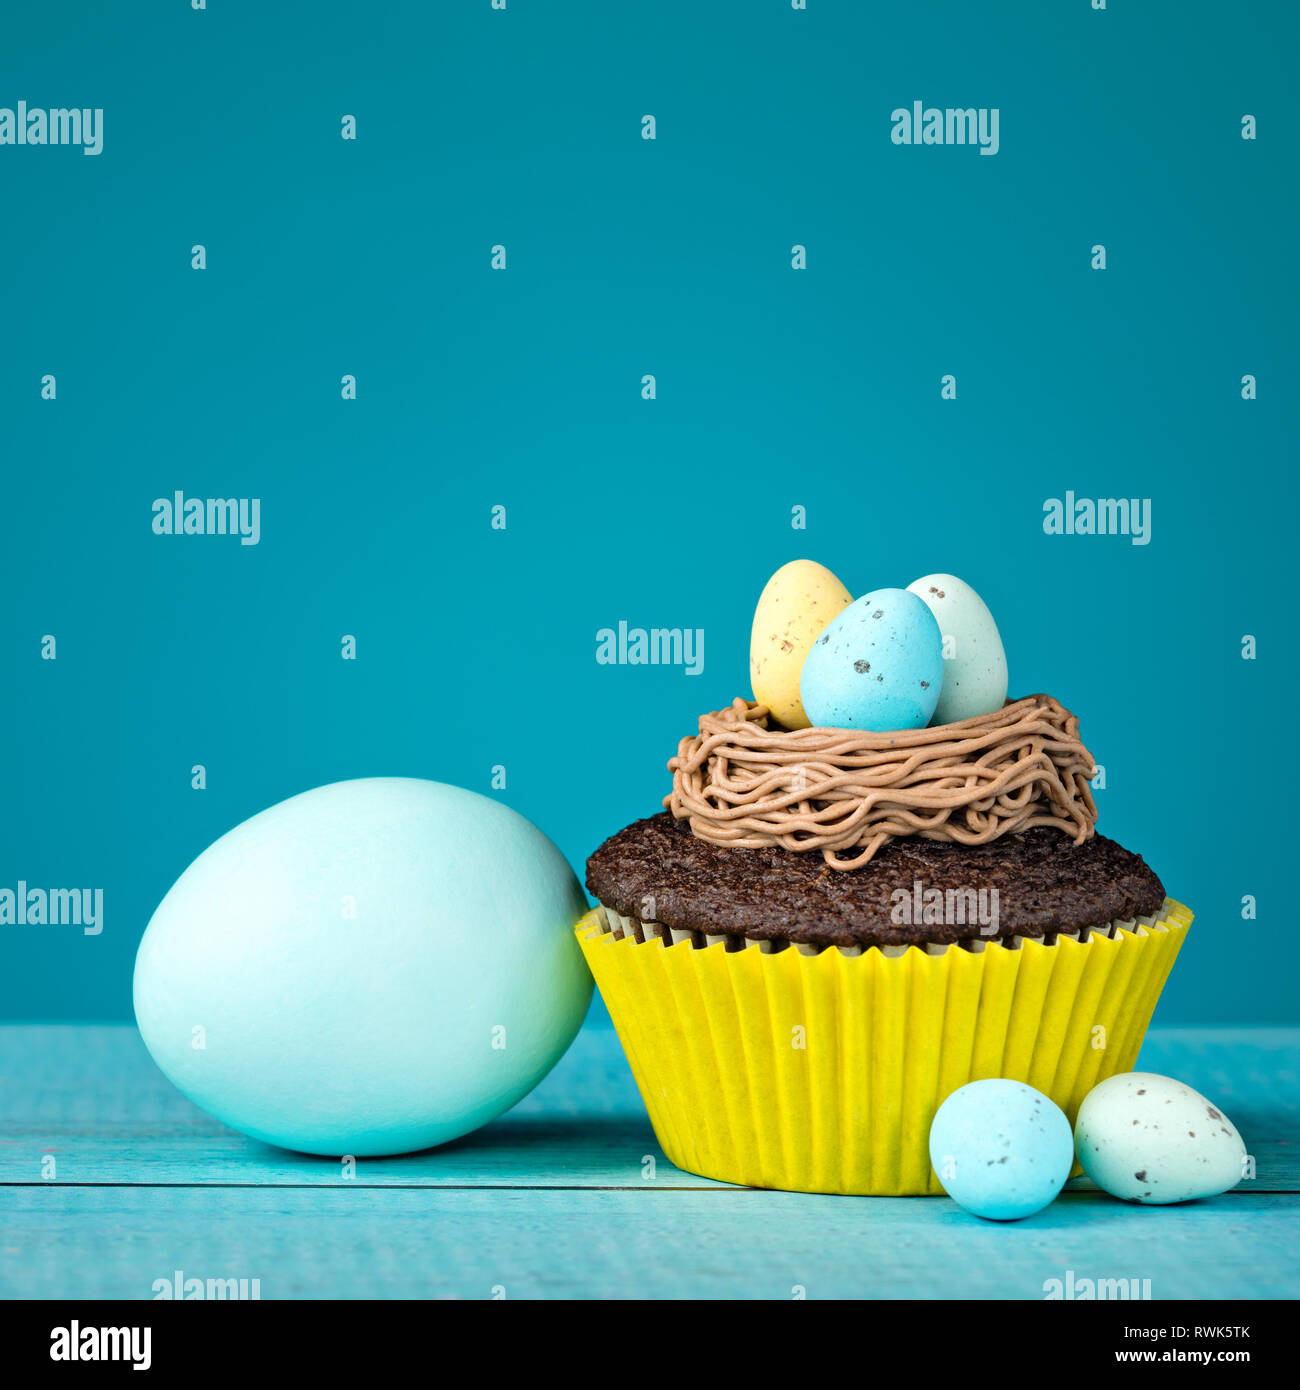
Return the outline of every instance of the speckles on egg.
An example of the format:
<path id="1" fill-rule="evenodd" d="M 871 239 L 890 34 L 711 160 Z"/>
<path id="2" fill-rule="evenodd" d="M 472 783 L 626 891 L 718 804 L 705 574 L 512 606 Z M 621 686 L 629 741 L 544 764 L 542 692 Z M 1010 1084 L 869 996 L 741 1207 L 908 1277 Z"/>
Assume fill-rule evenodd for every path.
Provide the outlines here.
<path id="1" fill-rule="evenodd" d="M 751 633 L 750 662 L 751 681 L 755 699 L 768 707 L 775 719 L 789 729 L 803 728 L 810 724 L 800 697 L 800 676 L 806 655 L 829 622 L 852 602 L 850 593 L 831 571 L 811 560 L 795 560 L 779 568 L 767 582 L 757 605 Z"/>
<path id="2" fill-rule="evenodd" d="M 1242 1179 L 1245 1144 L 1229 1120 L 1202 1095 L 1174 1079 L 1150 1073 L 1124 1073 L 1107 1079 L 1089 1093 L 1080 1108 L 1075 1131 L 1076 1153 L 1087 1174 L 1101 1189 L 1122 1200 L 1151 1204 L 1167 1204 L 1211 1196 L 1230 1189 Z M 1199 1122 L 1206 1118 L 1217 1122 L 1207 1127 Z"/>
<path id="3" fill-rule="evenodd" d="M 801 674 L 801 694 L 806 715 L 815 725 L 881 731 L 925 727 L 934 711 L 943 678 L 942 638 L 933 615 L 916 596 L 899 589 L 881 589 L 860 597 L 833 620 L 810 650 Z"/>
<path id="4" fill-rule="evenodd" d="M 1005 651 L 994 618 L 977 592 L 962 580 L 952 575 L 931 575 L 915 581 L 907 590 L 919 598 L 934 613 L 944 640 L 943 684 L 932 722 L 940 725 L 1000 710 L 1007 696 L 1008 676 Z"/>
<path id="5" fill-rule="evenodd" d="M 952 1198 L 975 1215 L 994 1220 L 1017 1220 L 1042 1209 L 1056 1197 L 1068 1176 L 1073 1159 L 1073 1144 L 1069 1123 L 1063 1112 L 1041 1093 L 1019 1081 L 990 1079 L 969 1083 L 951 1094 L 939 1109 L 931 1126 L 929 1141 L 931 1162 L 942 1185 Z"/>

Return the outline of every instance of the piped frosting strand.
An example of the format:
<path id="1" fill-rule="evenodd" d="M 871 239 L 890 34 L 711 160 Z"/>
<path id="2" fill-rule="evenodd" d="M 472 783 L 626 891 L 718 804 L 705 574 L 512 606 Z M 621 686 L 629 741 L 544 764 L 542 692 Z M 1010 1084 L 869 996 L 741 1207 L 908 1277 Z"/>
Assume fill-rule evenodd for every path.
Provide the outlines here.
<path id="1" fill-rule="evenodd" d="M 1002 710 L 949 725 L 881 733 L 825 728 L 769 729 L 767 708 L 738 698 L 729 709 L 702 715 L 698 735 L 684 738 L 669 765 L 674 787 L 663 803 L 677 819 L 687 819 L 695 836 L 718 845 L 752 848 L 776 845 L 791 851 L 820 850 L 829 867 L 844 870 L 863 866 L 892 838 L 909 834 L 973 845 L 1039 826 L 1057 827 L 1079 843 L 1094 833 L 1097 814 L 1089 782 L 1095 771 L 1093 759 L 1078 737 L 1078 719 L 1051 697 L 1040 694 L 1007 703 Z"/>

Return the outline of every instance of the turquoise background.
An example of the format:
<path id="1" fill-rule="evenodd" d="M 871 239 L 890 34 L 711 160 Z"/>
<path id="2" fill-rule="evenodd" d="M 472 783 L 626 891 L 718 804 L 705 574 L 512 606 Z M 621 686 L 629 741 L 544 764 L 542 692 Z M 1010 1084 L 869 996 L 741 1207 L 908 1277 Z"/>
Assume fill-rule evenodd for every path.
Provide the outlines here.
<path id="1" fill-rule="evenodd" d="M 610 832 L 659 806 L 668 757 L 699 714 L 746 692 L 751 609 L 770 571 L 805 554 L 832 567 L 856 594 L 944 569 L 976 585 L 1000 622 L 1016 693 L 1047 689 L 1071 706 L 1106 773 L 1100 828 L 1144 855 L 1199 918 L 1158 1013 L 1162 1023 L 1296 1019 L 1295 811 L 1296 171 L 1298 10 L 1290 4 L 856 3 L 554 3 L 264 6 L 19 6 L 5 17 L 0 104 L 103 106 L 105 151 L 0 147 L 0 652 L 0 886 L 103 887 L 106 929 L 0 927 L 0 1018 L 129 1019 L 133 953 L 153 908 L 197 852 L 241 819 L 309 786 L 355 776 L 421 775 L 500 796 L 552 836 L 576 866 Z M 914 102 L 1000 108 L 1000 153 L 891 145 L 890 110 Z M 151 504 L 174 492 L 262 499 L 262 543 L 153 535 Z M 1151 498 L 1153 542 L 1043 535 L 1043 501 L 1066 494 Z M 618 624 L 704 628 L 705 672 L 596 664 L 595 633 Z M 342 634 L 357 636 L 358 661 L 340 660 Z M 358 140 L 340 140 L 342 114 L 357 116 Z"/>

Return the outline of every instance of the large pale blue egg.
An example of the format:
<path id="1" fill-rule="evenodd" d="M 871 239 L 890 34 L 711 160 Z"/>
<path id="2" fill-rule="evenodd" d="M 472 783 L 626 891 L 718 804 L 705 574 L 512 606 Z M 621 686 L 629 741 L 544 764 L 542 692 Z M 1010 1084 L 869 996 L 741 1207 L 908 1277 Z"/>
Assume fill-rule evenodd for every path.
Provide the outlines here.
<path id="1" fill-rule="evenodd" d="M 922 728 L 929 723 L 940 695 L 944 669 L 941 631 L 931 611 L 916 595 L 900 589 L 880 589 L 862 596 L 835 617 L 812 645 L 802 667 L 800 689 L 804 710 L 813 725 L 879 731 Z"/>
<path id="2" fill-rule="evenodd" d="M 1055 1199 L 1067 1179 L 1074 1160 L 1074 1137 L 1067 1116 L 1047 1097 L 1024 1083 L 1005 1079 L 987 1079 L 965 1084 L 942 1103 L 932 1123 L 929 1139 L 930 1158 L 936 1174 L 948 1195 L 970 1213 L 991 1220 L 1015 1220 L 1034 1214 Z"/>
<path id="3" fill-rule="evenodd" d="M 512 1106 L 542 1079 L 571 1043 L 589 1005 L 593 983 L 571 929 L 587 907 L 580 886 L 559 850 L 530 822 L 494 800 L 453 786 L 412 779 L 366 779 L 318 787 L 253 816 L 206 849 L 172 887 L 151 919 L 138 950 L 134 980 L 135 1013 L 146 1046 L 163 1071 L 197 1106 L 256 1139 L 310 1153 L 359 1156 L 408 1152 L 443 1143 L 475 1129 Z"/>

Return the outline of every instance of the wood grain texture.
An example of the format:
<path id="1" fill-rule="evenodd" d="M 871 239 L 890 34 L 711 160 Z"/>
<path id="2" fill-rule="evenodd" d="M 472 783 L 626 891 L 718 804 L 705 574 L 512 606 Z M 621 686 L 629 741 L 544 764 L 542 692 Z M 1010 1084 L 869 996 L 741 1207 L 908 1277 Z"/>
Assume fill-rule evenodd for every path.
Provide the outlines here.
<path id="1" fill-rule="evenodd" d="M 1008 1225 L 979 1222 L 944 1198 L 857 1199 L 752 1191 L 709 1182 L 672 1168 L 656 1143 L 614 1034 L 589 1027 L 549 1079 L 507 1116 L 458 1143 L 406 1158 L 361 1160 L 350 1180 L 336 1161 L 278 1151 L 226 1129 L 189 1104 L 153 1066 L 132 1027 L 0 1027 L 0 1297 L 152 1297 L 152 1283 L 180 1268 L 190 1277 L 259 1279 L 262 1298 L 376 1296 L 486 1298 L 500 1285 L 508 1297 L 685 1297 L 792 1298 L 799 1286 L 811 1297 L 1042 1298 L 1044 1280 L 1062 1276 L 1151 1279 L 1153 1297 L 1276 1298 L 1300 1294 L 1293 1251 L 1300 1236 L 1300 1029 L 1155 1030 L 1139 1065 L 1179 1077 L 1224 1106 L 1258 1159 L 1258 1177 L 1221 1198 L 1174 1208 L 1137 1208 L 1088 1190 L 1069 1191 L 1036 1218 Z M 53 1150 L 56 1176 L 42 1178 L 42 1158 Z"/>
<path id="2" fill-rule="evenodd" d="M 0 1183 L 41 1183 L 41 1159 L 53 1149 L 60 1183 L 284 1185 L 333 1186 L 343 1181 L 338 1160 L 289 1152 L 249 1139 L 206 1115 L 174 1088 L 150 1059 L 133 1027 L 54 1027 L 0 1028 Z M 501 1119 L 460 1140 L 416 1155 L 357 1160 L 355 1184 L 378 1186 L 643 1186 L 642 1164 L 653 1156 L 661 1186 L 723 1186 L 676 1170 L 661 1154 L 616 1037 L 607 1030 L 586 1030 L 544 1084 Z"/>
<path id="3" fill-rule="evenodd" d="M 86 1188 L 9 1189 L 5 1194 L 0 1253 L 0 1295 L 151 1298 L 153 1281 L 179 1269 L 192 1278 L 259 1278 L 262 1298 L 339 1297 L 489 1298 L 498 1284 L 513 1298 L 793 1298 L 798 1285 L 812 1298 L 1042 1298 L 1044 1281 L 1065 1276 L 1151 1279 L 1153 1298 L 1271 1298 L 1295 1293 L 1293 1256 L 1300 1220 L 1290 1197 L 1262 1196 L 1249 1203 L 1218 1201 L 1172 1211 L 1123 1205 L 1100 1194 L 1071 1194 L 1021 1224 L 983 1224 L 941 1198 L 849 1199 L 739 1190 L 646 1192 L 336 1188 L 331 1190 Z"/>

